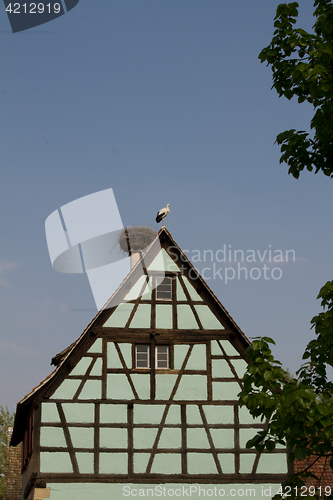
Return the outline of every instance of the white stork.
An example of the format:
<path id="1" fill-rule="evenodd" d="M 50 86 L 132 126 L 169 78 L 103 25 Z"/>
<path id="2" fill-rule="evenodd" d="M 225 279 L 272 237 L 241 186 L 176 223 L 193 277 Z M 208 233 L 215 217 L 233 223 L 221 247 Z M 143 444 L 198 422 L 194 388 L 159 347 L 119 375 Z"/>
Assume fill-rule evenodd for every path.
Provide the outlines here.
<path id="1" fill-rule="evenodd" d="M 164 226 L 164 224 L 163 220 L 167 215 L 167 214 L 171 212 L 169 208 L 169 204 L 167 204 L 167 206 L 161 209 L 157 214 L 156 218 L 156 222 L 158 223 L 162 221 L 162 226 Z"/>

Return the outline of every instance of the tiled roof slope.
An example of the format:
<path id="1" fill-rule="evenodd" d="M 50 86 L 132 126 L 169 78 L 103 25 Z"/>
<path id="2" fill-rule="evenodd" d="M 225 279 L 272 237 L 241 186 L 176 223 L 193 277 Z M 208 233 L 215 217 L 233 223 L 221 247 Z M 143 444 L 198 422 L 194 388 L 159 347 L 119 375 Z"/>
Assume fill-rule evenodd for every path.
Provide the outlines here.
<path id="1" fill-rule="evenodd" d="M 20 500 L 21 498 L 22 481 L 21 468 L 21 444 L 15 447 L 10 447 L 9 445 L 13 430 L 13 428 L 8 428 L 7 443 L 6 468 L 5 474 L 4 495 L 3 500 Z"/>
<path id="2" fill-rule="evenodd" d="M 315 475 L 317 479 L 310 477 L 305 480 L 306 486 L 314 486 L 317 488 L 322 487 L 329 486 L 333 488 L 333 471 L 329 464 L 330 460 L 330 456 L 319 457 L 311 456 L 308 460 L 302 461 L 295 460 L 294 464 L 294 468 L 295 472 L 302 470 L 309 467 L 308 471 Z"/>

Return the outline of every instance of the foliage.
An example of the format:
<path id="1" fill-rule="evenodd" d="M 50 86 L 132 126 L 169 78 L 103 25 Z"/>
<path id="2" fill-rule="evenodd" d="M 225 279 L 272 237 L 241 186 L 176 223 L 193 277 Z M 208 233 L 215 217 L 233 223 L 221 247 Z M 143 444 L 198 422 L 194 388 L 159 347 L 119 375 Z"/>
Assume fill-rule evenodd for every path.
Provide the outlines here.
<path id="1" fill-rule="evenodd" d="M 296 458 L 303 462 L 302 469 L 288 478 L 284 485 L 291 487 L 287 496 L 292 500 L 296 495 L 297 489 L 304 484 L 304 479 L 315 477 L 304 463 L 310 457 L 316 461 L 323 457 L 333 470 L 333 384 L 327 378 L 326 366 L 333 367 L 333 281 L 328 281 L 317 296 L 325 310 L 311 320 L 316 336 L 308 345 L 303 356 L 304 362 L 295 377 L 283 369 L 280 362 L 274 359 L 269 345 L 275 341 L 267 337 L 256 338 L 247 352 L 249 365 L 243 380 L 243 390 L 240 394 L 240 404 L 246 406 L 252 415 L 266 421 L 266 427 L 247 443 L 248 448 L 255 447 L 258 452 L 274 450 L 277 445 L 287 446 L 290 452 L 289 458 L 292 463 Z M 314 106 L 314 115 L 311 121 L 312 137 L 305 131 L 288 130 L 279 134 L 276 141 L 281 147 L 280 163 L 285 162 L 289 165 L 289 173 L 298 178 L 303 169 L 319 171 L 333 178 L 333 0 L 314 0 L 315 20 L 313 34 L 293 27 L 298 16 L 298 3 L 280 4 L 277 9 L 274 23 L 275 31 L 270 45 L 262 50 L 259 56 L 262 62 L 266 61 L 273 71 L 273 86 L 279 95 L 290 99 L 296 95 L 299 103 L 306 101 Z M 282 498 L 283 494 L 278 493 L 275 498 Z"/>
<path id="2" fill-rule="evenodd" d="M 10 414 L 10 413 L 7 407 L 0 406 L 0 500 L 2 500 L 3 496 L 4 482 L 4 477 L 6 461 L 7 441 L 7 433 L 8 427 L 13 426 L 14 419 L 14 415 Z"/>
<path id="3" fill-rule="evenodd" d="M 259 56 L 261 63 L 265 61 L 271 66 L 273 73 L 273 86 L 277 91 L 280 97 L 284 96 L 289 99 L 296 95 L 300 104 L 305 101 L 313 105 L 315 112 L 310 124 L 313 131 L 312 138 L 306 131 L 287 130 L 278 135 L 276 141 L 281 147 L 280 163 L 285 162 L 289 167 L 289 172 L 297 179 L 304 168 L 311 171 L 315 168 L 315 173 L 322 171 L 325 175 L 333 177 L 333 5 L 331 0 L 314 0 L 314 15 L 316 19 L 313 29 L 315 33 L 309 33 L 302 29 L 294 29 L 298 12 L 298 3 L 280 4 L 277 8 L 274 25 L 276 29 L 270 45 L 262 50 Z"/>
<path id="4" fill-rule="evenodd" d="M 269 337 L 256 338 L 247 352 L 247 358 L 249 362 L 248 370 L 243 379 L 244 388 L 240 395 L 240 404 L 246 406 L 254 417 L 260 417 L 264 420 L 269 419 L 266 429 L 261 431 L 246 444 L 248 448 L 255 447 L 258 452 L 273 451 L 278 444 L 287 446 L 291 451 L 289 457 L 290 461 L 297 459 L 302 461 L 311 456 L 318 458 L 324 456 L 329 457 L 329 464 L 333 469 L 333 384 L 327 380 L 326 365 L 333 366 L 333 281 L 326 283 L 318 295 L 325 310 L 312 319 L 312 326 L 315 330 L 316 338 L 307 345 L 303 358 L 305 361 L 294 377 L 282 368 L 280 362 L 274 359 L 269 344 L 275 344 Z M 298 473 L 291 475 L 284 486 L 292 486 L 290 499 L 295 498 L 292 493 L 295 486 L 299 488 L 307 477 L 316 477 L 305 468 Z"/>

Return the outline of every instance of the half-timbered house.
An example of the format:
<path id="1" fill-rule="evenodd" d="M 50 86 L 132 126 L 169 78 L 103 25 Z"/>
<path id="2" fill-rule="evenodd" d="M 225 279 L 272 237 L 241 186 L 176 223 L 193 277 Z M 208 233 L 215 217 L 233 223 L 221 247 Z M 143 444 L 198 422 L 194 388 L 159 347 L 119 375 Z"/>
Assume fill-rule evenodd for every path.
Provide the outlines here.
<path id="1" fill-rule="evenodd" d="M 50 498 L 54 500 L 92 500 L 119 499 L 129 496 L 190 496 L 195 499 L 205 496 L 260 496 L 272 486 L 277 488 L 287 475 L 287 459 L 285 450 L 279 447 L 273 452 L 259 455 L 252 449 L 246 449 L 246 443 L 265 424 L 252 418 L 246 408 L 238 406 L 238 398 L 246 365 L 244 352 L 250 343 L 246 337 L 189 261 L 166 228 L 162 228 L 157 237 L 114 294 L 105 308 L 100 311 L 77 341 L 53 359 L 56 370 L 18 404 L 12 442 L 12 446 L 23 441 L 23 480 L 22 499 Z"/>

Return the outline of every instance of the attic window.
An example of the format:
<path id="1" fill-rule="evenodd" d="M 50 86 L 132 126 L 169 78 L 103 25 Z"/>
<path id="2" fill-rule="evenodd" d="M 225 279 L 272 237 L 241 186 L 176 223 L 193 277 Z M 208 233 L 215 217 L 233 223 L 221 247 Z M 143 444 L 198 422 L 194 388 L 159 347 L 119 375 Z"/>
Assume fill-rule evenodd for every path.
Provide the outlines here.
<path id="1" fill-rule="evenodd" d="M 148 345 L 136 345 L 135 348 L 135 364 L 136 368 L 149 368 L 150 366 L 149 358 L 150 358 L 149 354 L 150 350 Z"/>
<path id="2" fill-rule="evenodd" d="M 168 300 L 172 300 L 172 278 L 170 277 L 167 277 L 163 278 L 157 278 L 156 297 L 156 299 Z"/>
<path id="3" fill-rule="evenodd" d="M 169 368 L 169 346 L 156 346 L 156 368 Z"/>
<path id="4" fill-rule="evenodd" d="M 136 368 L 150 368 L 150 345 L 135 345 L 135 364 Z M 155 347 L 155 367 L 163 369 L 164 368 L 169 368 L 170 364 L 169 357 L 169 346 L 160 345 Z"/>

